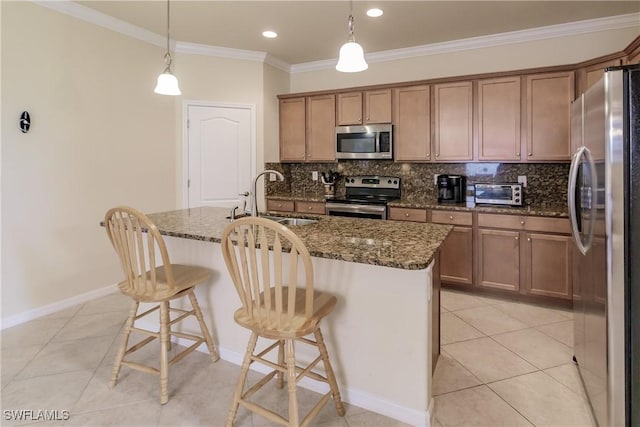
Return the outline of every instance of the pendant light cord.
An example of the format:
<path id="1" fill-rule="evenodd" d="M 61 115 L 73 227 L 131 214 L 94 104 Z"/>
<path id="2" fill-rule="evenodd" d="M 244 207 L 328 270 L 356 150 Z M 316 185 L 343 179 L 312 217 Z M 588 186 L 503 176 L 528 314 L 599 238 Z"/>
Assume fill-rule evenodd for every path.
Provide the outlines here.
<path id="1" fill-rule="evenodd" d="M 350 0 L 350 14 L 348 20 L 349 36 L 348 41 L 353 42 L 355 41 L 354 31 L 354 27 L 353 8 L 353 2 L 354 1 Z"/>
<path id="2" fill-rule="evenodd" d="M 164 57 L 166 66 L 166 68 L 165 72 L 170 69 L 172 61 L 172 57 L 170 51 L 170 0 L 167 0 L 167 52 L 166 52 Z"/>

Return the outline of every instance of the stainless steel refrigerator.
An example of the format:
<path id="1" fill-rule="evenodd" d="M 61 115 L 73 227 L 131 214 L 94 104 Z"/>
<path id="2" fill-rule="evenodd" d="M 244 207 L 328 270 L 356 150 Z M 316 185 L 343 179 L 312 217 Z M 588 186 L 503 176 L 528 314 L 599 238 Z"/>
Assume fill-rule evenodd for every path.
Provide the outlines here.
<path id="1" fill-rule="evenodd" d="M 573 297 L 575 330 L 574 339 L 574 356 L 595 419 L 599 426 L 640 426 L 640 65 L 608 68 L 603 78 L 572 103 L 572 144 L 575 150 L 570 170 L 568 194 L 570 218 L 574 237 Z"/>

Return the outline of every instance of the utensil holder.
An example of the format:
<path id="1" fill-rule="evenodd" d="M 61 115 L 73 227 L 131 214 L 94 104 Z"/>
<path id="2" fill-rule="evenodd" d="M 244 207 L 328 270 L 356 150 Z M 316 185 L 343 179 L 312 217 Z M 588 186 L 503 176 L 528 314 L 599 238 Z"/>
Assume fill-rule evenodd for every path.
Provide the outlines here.
<path id="1" fill-rule="evenodd" d="M 335 195 L 335 187 L 333 183 L 329 184 L 323 184 L 324 186 L 324 194 L 325 198 L 333 198 Z"/>

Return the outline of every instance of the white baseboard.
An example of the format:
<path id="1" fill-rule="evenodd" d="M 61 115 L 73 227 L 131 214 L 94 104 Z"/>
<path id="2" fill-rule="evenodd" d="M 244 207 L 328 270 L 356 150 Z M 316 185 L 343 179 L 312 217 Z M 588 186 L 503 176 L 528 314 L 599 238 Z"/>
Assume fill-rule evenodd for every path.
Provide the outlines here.
<path id="1" fill-rule="evenodd" d="M 78 295 L 50 304 L 2 319 L 0 323 L 0 330 L 12 327 L 62 310 L 94 299 L 114 293 L 118 291 L 117 285 L 114 284 L 82 294 Z"/>
<path id="2" fill-rule="evenodd" d="M 345 402 L 394 419 L 413 426 L 426 427 L 433 425 L 433 418 L 434 400 L 429 401 L 429 407 L 426 413 L 402 406 L 396 403 L 385 400 L 359 390 L 341 387 L 340 391 L 342 399 Z M 318 382 L 308 378 L 304 378 L 297 384 L 306 389 L 323 394 L 328 392 L 329 388 L 327 384 Z M 245 355 L 219 347 L 217 349 L 221 359 L 240 366 Z M 252 370 L 265 374 L 271 372 L 271 369 L 266 366 L 259 363 L 255 363 L 250 366 Z M 191 344 L 189 340 L 176 339 L 178 345 L 186 345 Z M 196 350 L 208 353 L 208 351 L 205 344 L 201 344 Z"/>

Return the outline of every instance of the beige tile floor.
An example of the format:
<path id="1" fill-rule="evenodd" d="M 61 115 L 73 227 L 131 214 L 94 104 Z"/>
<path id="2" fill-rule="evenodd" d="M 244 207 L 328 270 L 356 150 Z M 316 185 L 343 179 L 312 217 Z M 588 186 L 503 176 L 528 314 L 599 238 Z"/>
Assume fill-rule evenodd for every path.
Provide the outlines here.
<path id="1" fill-rule="evenodd" d="M 120 332 L 129 308 L 129 300 L 118 293 L 2 331 L 1 337 L 1 366 L 2 426 L 33 424 L 51 426 L 222 426 L 226 417 L 239 367 L 221 360 L 211 364 L 206 354 L 196 352 L 174 366 L 170 372 L 170 402 L 163 406 L 159 405 L 157 380 L 147 375 L 123 367 L 118 385 L 110 390 L 108 383 Z M 588 426 L 592 423 L 582 395 L 580 380 L 572 362 L 572 314 L 568 311 L 475 296 L 444 290 L 442 294 L 442 353 L 435 372 L 434 385 L 436 426 Z M 347 410 L 345 418 L 338 417 L 332 405 L 327 405 L 312 425 L 319 426 L 404 426 L 404 424 L 352 405 L 346 405 Z M 69 420 L 46 422 L 18 422 L 7 420 L 5 410 L 28 409 L 69 410 Z M 241 410 L 235 422 L 240 426 L 270 426 L 265 418 Z M 282 410 L 286 408 L 286 392 L 280 393 L 275 389 L 256 398 Z M 317 395 L 309 391 L 300 390 L 301 409 L 309 409 Z M 142 360 L 156 360 L 155 349 L 150 348 L 141 354 Z"/>
<path id="2" fill-rule="evenodd" d="M 441 330 L 442 352 L 434 374 L 435 416 L 439 426 L 528 426 L 585 427 L 594 425 L 583 393 L 578 371 L 572 361 L 573 351 L 573 314 L 567 310 L 443 290 L 441 297 Z"/>

